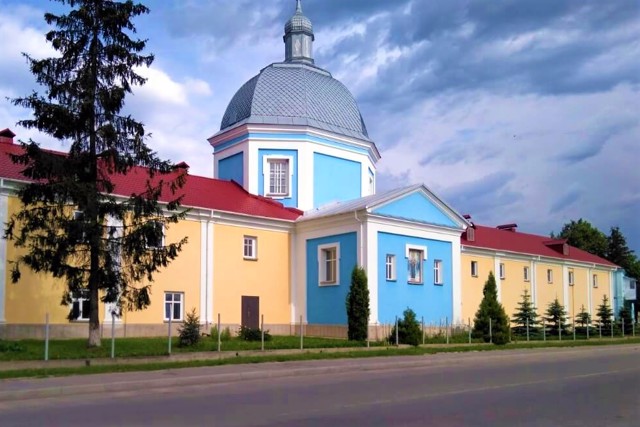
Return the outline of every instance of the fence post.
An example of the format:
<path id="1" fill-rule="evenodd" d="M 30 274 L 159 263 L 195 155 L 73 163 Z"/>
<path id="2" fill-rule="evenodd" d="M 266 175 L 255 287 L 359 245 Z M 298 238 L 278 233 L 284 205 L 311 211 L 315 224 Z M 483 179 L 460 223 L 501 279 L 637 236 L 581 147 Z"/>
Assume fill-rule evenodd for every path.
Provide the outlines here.
<path id="1" fill-rule="evenodd" d="M 613 338 L 614 324 L 615 319 L 612 315 L 612 318 L 610 322 L 610 337 Z"/>
<path id="2" fill-rule="evenodd" d="M 399 344 L 398 326 L 398 316 L 396 316 L 395 323 L 395 345 L 398 346 Z"/>
<path id="3" fill-rule="evenodd" d="M 47 312 L 45 316 L 45 349 L 44 360 L 47 361 L 49 360 L 49 313 Z"/>
<path id="4" fill-rule="evenodd" d="M 115 314 L 113 310 L 111 312 L 112 317 L 111 328 L 111 359 L 115 359 Z"/>
<path id="5" fill-rule="evenodd" d="M 625 326 L 624 319 L 625 318 L 621 317 L 622 335 L 623 339 L 625 336 Z"/>
<path id="6" fill-rule="evenodd" d="M 468 318 L 468 341 L 470 345 L 471 343 L 471 332 L 472 334 L 470 318 Z"/>
<path id="7" fill-rule="evenodd" d="M 543 329 L 543 341 L 546 342 L 546 325 L 544 319 L 542 323 Z"/>
<path id="8" fill-rule="evenodd" d="M 602 322 L 599 322 L 599 338 L 602 339 Z"/>
<path id="9" fill-rule="evenodd" d="M 589 340 L 590 326 L 590 318 L 588 324 L 587 322 L 586 331 L 586 339 Z"/>
<path id="10" fill-rule="evenodd" d="M 172 324 L 173 308 L 173 302 L 171 302 L 170 305 L 170 310 L 168 324 L 168 353 L 169 357 L 171 355 L 172 345 L 172 333 L 171 328 Z"/>
<path id="11" fill-rule="evenodd" d="M 526 331 L 527 337 L 527 341 L 528 343 L 530 339 L 529 324 L 529 319 L 527 316 L 526 323 Z"/>
<path id="12" fill-rule="evenodd" d="M 304 337 L 303 330 L 303 317 L 304 316 L 300 315 L 300 350 L 303 350 L 303 335 Z"/>
<path id="13" fill-rule="evenodd" d="M 493 319 L 489 318 L 489 331 L 490 339 L 490 343 L 492 343 L 492 320 Z"/>
<path id="14" fill-rule="evenodd" d="M 217 320 L 217 328 L 218 332 L 217 343 L 217 351 L 220 352 L 221 352 L 221 319 L 220 313 L 218 313 Z"/>
<path id="15" fill-rule="evenodd" d="M 446 340 L 446 344 L 449 344 L 449 328 L 448 315 L 445 319 L 445 330 Z"/>
<path id="16" fill-rule="evenodd" d="M 563 324 L 561 323 L 559 323 L 559 341 L 562 341 L 562 334 Z"/>
<path id="17" fill-rule="evenodd" d="M 573 339 L 575 342 L 576 338 L 575 322 L 575 321 L 574 319 L 572 326 L 573 330 Z"/>
<path id="18" fill-rule="evenodd" d="M 263 351 L 265 350 L 264 345 L 264 316 L 262 313 L 261 318 L 261 351 Z"/>
<path id="19" fill-rule="evenodd" d="M 422 343 L 424 346 L 425 342 L 425 338 L 424 323 L 424 316 L 422 316 L 421 320 L 422 338 Z"/>

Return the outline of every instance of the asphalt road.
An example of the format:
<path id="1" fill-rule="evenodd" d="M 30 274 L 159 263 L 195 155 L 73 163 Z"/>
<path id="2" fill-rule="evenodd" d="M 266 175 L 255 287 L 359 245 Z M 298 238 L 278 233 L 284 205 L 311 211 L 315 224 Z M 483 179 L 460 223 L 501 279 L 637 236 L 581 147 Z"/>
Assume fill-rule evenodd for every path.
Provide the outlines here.
<path id="1" fill-rule="evenodd" d="M 77 425 L 106 426 L 179 425 L 200 426 L 589 426 L 640 426 L 640 345 L 595 348 L 510 351 L 483 353 L 443 354 L 432 356 L 260 365 L 194 369 L 155 373 L 125 374 L 136 380 L 129 383 L 123 382 L 123 374 L 31 381 L 0 381 L 0 391 L 24 388 L 37 391 L 39 387 L 68 391 L 70 395 L 45 398 L 36 393 L 17 400 L 0 400 L 0 426 L 54 426 Z M 111 384 L 110 391 L 81 393 L 88 382 Z M 191 378 L 186 382 L 176 381 L 182 377 Z"/>

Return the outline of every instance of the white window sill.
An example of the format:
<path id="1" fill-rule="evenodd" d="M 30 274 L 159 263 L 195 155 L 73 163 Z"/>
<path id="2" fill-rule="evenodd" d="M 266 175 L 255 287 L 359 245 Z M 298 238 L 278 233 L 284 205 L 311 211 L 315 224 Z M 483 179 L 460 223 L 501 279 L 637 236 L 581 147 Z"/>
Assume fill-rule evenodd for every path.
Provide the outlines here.
<path id="1" fill-rule="evenodd" d="M 321 287 L 332 287 L 339 286 L 339 283 L 335 282 L 320 282 L 319 285 Z"/>

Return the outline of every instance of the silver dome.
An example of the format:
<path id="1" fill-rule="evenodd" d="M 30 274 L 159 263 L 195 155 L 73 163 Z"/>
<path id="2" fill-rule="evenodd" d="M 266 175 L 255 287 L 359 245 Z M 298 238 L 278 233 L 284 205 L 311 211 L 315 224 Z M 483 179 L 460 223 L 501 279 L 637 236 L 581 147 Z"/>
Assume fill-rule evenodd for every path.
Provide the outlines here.
<path id="1" fill-rule="evenodd" d="M 221 131 L 236 125 L 250 123 L 258 124 L 303 125 L 369 141 L 367 130 L 355 100 L 347 88 L 326 71 L 314 66 L 298 63 L 275 63 L 265 68 L 257 75 L 244 84 L 233 97 L 226 110 L 221 123 Z"/>
<path id="2" fill-rule="evenodd" d="M 303 14 L 302 9 L 301 2 L 298 0 L 297 2 L 295 14 L 287 21 L 284 28 L 285 30 L 285 35 L 292 32 L 303 32 L 313 36 L 313 27 L 311 21 Z"/>

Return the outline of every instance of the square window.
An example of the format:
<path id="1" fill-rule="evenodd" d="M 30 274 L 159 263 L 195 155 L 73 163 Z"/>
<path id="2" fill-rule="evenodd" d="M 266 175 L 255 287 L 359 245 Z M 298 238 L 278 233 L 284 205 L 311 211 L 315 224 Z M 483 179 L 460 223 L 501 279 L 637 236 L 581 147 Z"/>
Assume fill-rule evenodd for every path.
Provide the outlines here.
<path id="1" fill-rule="evenodd" d="M 593 282 L 593 286 L 594 288 L 598 288 L 598 276 L 597 274 L 593 274 L 593 279 L 592 277 Z"/>
<path id="2" fill-rule="evenodd" d="M 547 282 L 550 284 L 554 283 L 553 282 L 553 270 L 551 269 L 547 269 Z"/>
<path id="3" fill-rule="evenodd" d="M 524 266 L 526 267 L 523 267 L 523 278 L 525 282 L 529 282 L 530 280 L 530 269 L 528 266 Z"/>
<path id="4" fill-rule="evenodd" d="M 506 275 L 506 270 L 504 262 L 499 264 L 499 269 L 500 279 L 505 279 Z"/>
<path id="5" fill-rule="evenodd" d="M 144 235 L 145 240 L 147 248 L 153 249 L 162 248 L 164 245 L 164 224 L 159 221 L 150 221 L 145 224 Z"/>
<path id="6" fill-rule="evenodd" d="M 423 271 L 424 251 L 420 249 L 410 248 L 408 252 L 408 283 L 421 284 L 423 281 Z"/>
<path id="7" fill-rule="evenodd" d="M 574 281 L 574 272 L 573 270 L 569 270 L 568 273 L 568 278 L 569 286 L 573 286 L 575 282 Z"/>
<path id="8" fill-rule="evenodd" d="M 173 321 L 183 321 L 183 293 L 177 292 L 165 292 L 165 303 L 164 320 L 167 321 L 171 319 Z"/>
<path id="9" fill-rule="evenodd" d="M 80 321 L 85 321 L 89 320 L 90 305 L 89 300 L 89 289 L 82 289 L 72 294 L 71 320 Z"/>
<path id="10" fill-rule="evenodd" d="M 272 197 L 289 197 L 291 184 L 290 179 L 291 175 L 290 158 L 271 157 L 266 159 L 266 173 L 265 185 L 266 183 L 265 195 Z"/>
<path id="11" fill-rule="evenodd" d="M 635 280 L 631 280 L 630 283 L 630 290 L 635 290 L 636 288 L 636 282 Z"/>
<path id="12" fill-rule="evenodd" d="M 339 244 L 335 243 L 334 244 L 320 245 L 318 248 L 319 272 L 319 283 L 321 286 L 332 285 L 338 285 L 339 269 Z"/>
<path id="13" fill-rule="evenodd" d="M 252 236 L 244 236 L 243 243 L 243 255 L 244 259 L 255 260 L 257 259 L 257 238 Z"/>
<path id="14" fill-rule="evenodd" d="M 442 261 L 440 260 L 434 260 L 434 284 L 443 284 L 442 273 L 443 275 L 442 268 Z"/>
<path id="15" fill-rule="evenodd" d="M 385 267 L 386 271 L 386 280 L 391 281 L 395 281 L 396 279 L 396 259 L 395 255 L 389 254 L 387 254 L 386 257 Z"/>
<path id="16" fill-rule="evenodd" d="M 471 276 L 474 277 L 478 277 L 478 262 L 476 261 L 471 261 Z"/>

